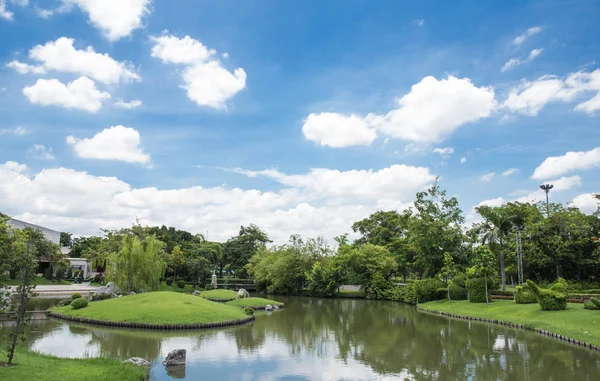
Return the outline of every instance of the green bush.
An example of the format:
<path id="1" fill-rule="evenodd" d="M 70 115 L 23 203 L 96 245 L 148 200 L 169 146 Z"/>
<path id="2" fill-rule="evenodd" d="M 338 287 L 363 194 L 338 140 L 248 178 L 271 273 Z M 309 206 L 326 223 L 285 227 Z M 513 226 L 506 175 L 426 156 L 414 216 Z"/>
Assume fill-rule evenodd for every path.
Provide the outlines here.
<path id="1" fill-rule="evenodd" d="M 466 300 L 468 296 L 467 290 L 466 288 L 454 283 L 454 280 L 450 282 L 449 289 L 450 299 L 453 300 Z"/>
<path id="2" fill-rule="evenodd" d="M 53 275 L 52 272 L 52 268 L 50 265 L 43 273 L 43 277 L 48 280 L 52 280 Z"/>
<path id="3" fill-rule="evenodd" d="M 66 272 L 66 277 L 67 279 L 71 279 L 73 276 L 72 268 L 70 267 L 69 266 Z"/>
<path id="4" fill-rule="evenodd" d="M 245 307 L 244 310 L 244 311 L 246 314 L 247 315 L 253 315 L 254 313 L 254 309 L 249 307 Z"/>
<path id="5" fill-rule="evenodd" d="M 584 309 L 591 310 L 600 310 L 600 302 L 599 300 L 595 298 L 591 298 L 590 301 L 588 301 L 584 302 Z"/>
<path id="6" fill-rule="evenodd" d="M 93 295 L 92 297 L 92 301 L 104 300 L 112 298 L 110 294 L 99 294 L 97 295 Z"/>
<path id="7" fill-rule="evenodd" d="M 417 299 L 418 303 L 424 303 L 429 301 L 446 299 L 445 283 L 438 279 L 429 278 L 427 279 L 421 280 L 414 282 Z"/>
<path id="8" fill-rule="evenodd" d="M 71 304 L 72 300 L 73 299 L 65 299 L 61 301 L 58 303 L 64 306 L 67 306 Z"/>
<path id="9" fill-rule="evenodd" d="M 538 301 L 536 296 L 532 293 L 528 291 L 526 287 L 520 286 L 516 286 L 515 289 L 515 303 L 520 304 L 530 304 L 537 303 Z"/>
<path id="10" fill-rule="evenodd" d="M 451 283 L 463 288 L 466 288 L 466 283 L 467 279 L 465 274 L 458 274 L 452 278 Z"/>
<path id="11" fill-rule="evenodd" d="M 389 281 L 385 280 L 383 276 L 379 273 L 375 273 L 372 277 L 371 281 L 371 285 L 366 292 L 367 299 L 387 299 L 388 295 L 391 285 Z"/>
<path id="12" fill-rule="evenodd" d="M 74 299 L 71 303 L 71 307 L 74 309 L 79 309 L 84 308 L 88 306 L 88 302 L 86 299 L 82 298 L 77 298 L 79 299 Z"/>
<path id="13" fill-rule="evenodd" d="M 167 286 L 171 286 L 173 283 L 173 278 L 169 278 L 171 277 L 167 278 L 166 277 L 165 282 Z"/>
<path id="14" fill-rule="evenodd" d="M 55 277 L 58 280 L 62 280 L 64 277 L 65 272 L 64 268 L 60 267 L 61 268 L 58 268 L 56 272 Z"/>
<path id="15" fill-rule="evenodd" d="M 596 298 L 592 298 L 591 297 L 590 302 L 593 304 L 597 307 L 600 308 L 600 300 Z"/>
<path id="16" fill-rule="evenodd" d="M 183 280 L 179 280 L 178 282 L 177 280 L 177 287 L 182 289 L 185 288 L 185 282 Z"/>
<path id="17" fill-rule="evenodd" d="M 567 295 L 568 293 L 569 286 L 565 279 L 561 278 L 558 278 L 552 285 L 550 288 L 551 291 L 558 292 Z"/>
<path id="18" fill-rule="evenodd" d="M 102 282 L 102 278 L 103 278 L 101 274 L 96 274 L 93 279 L 94 282 L 96 283 L 100 283 Z"/>
<path id="19" fill-rule="evenodd" d="M 71 296 L 71 297 L 73 300 L 76 299 L 83 297 L 82 296 L 81 294 L 76 292 L 77 293 L 73 293 Z"/>
<path id="20" fill-rule="evenodd" d="M 414 305 L 417 304 L 417 298 L 415 288 L 415 283 L 411 282 L 406 285 L 403 285 L 394 287 L 388 291 L 388 299 Z"/>
<path id="21" fill-rule="evenodd" d="M 562 310 L 566 309 L 567 305 L 567 296 L 563 293 L 547 289 L 543 289 L 538 287 L 533 281 L 527 280 L 528 291 L 534 294 L 537 298 L 542 310 L 547 311 Z"/>
<path id="22" fill-rule="evenodd" d="M 486 303 L 485 277 L 480 278 L 472 278 L 467 281 L 468 298 L 470 302 L 475 303 Z M 498 283 L 492 278 L 487 278 L 488 290 L 488 299 L 491 303 L 492 299 L 491 291 L 498 287 Z"/>

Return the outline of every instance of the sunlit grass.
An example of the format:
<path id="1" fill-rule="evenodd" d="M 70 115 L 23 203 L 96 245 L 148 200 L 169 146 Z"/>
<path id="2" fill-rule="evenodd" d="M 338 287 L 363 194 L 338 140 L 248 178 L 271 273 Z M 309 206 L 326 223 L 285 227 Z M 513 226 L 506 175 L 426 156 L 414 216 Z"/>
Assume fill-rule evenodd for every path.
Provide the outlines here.
<path id="1" fill-rule="evenodd" d="M 226 304 L 234 306 L 245 307 L 265 307 L 266 305 L 281 306 L 283 305 L 283 303 L 263 298 L 255 297 L 251 297 L 249 298 L 245 298 L 231 301 L 226 303 Z"/>
<path id="2" fill-rule="evenodd" d="M 210 290 L 204 291 L 200 293 L 200 296 L 207 299 L 210 299 L 226 301 L 232 300 L 236 298 L 237 292 L 235 291 L 223 289 L 216 289 L 214 290 Z"/>

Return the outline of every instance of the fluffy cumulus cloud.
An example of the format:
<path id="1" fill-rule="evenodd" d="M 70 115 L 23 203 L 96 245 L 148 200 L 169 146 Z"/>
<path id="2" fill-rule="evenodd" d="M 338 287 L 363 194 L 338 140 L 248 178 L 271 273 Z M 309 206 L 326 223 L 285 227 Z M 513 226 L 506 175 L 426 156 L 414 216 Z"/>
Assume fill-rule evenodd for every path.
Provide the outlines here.
<path id="1" fill-rule="evenodd" d="M 570 102 L 579 101 L 582 96 L 592 93 L 593 97 L 586 100 L 576 105 L 573 110 L 592 114 L 600 108 L 600 69 L 590 72 L 583 72 L 583 71 L 572 73 L 565 78 L 549 75 L 545 75 L 534 81 L 524 81 L 510 91 L 508 97 L 503 103 L 503 107 L 513 112 L 531 116 L 537 115 L 546 104 L 553 102 Z"/>
<path id="2" fill-rule="evenodd" d="M 308 116 L 302 128 L 303 133 L 306 139 L 317 143 L 324 146 L 328 146 L 336 148 L 342 147 L 371 144 L 377 137 L 375 130 L 369 127 L 367 123 L 361 118 L 354 115 L 347 116 L 335 113 L 326 113 L 314 114 Z"/>
<path id="3" fill-rule="evenodd" d="M 226 69 L 218 58 L 215 50 L 209 49 L 200 42 L 188 36 L 181 38 L 166 34 L 158 37 L 152 37 L 151 40 L 154 44 L 151 51 L 151 55 L 165 63 L 185 65 L 182 74 L 183 83 L 181 87 L 185 89 L 189 98 L 201 106 L 211 107 L 217 109 L 224 109 L 226 101 L 231 98 L 246 87 L 246 73 L 243 68 L 237 68 L 232 72 Z"/>
<path id="4" fill-rule="evenodd" d="M 598 211 L 600 207 L 600 200 L 594 196 L 597 195 L 590 193 L 585 193 L 587 194 L 582 194 L 575 197 L 572 201 L 573 206 L 577 207 L 583 212 L 589 214 Z"/>
<path id="5" fill-rule="evenodd" d="M 132 109 L 140 107 L 142 105 L 142 101 L 140 100 L 134 100 L 127 102 L 120 100 L 113 104 L 114 107 L 125 109 Z"/>
<path id="6" fill-rule="evenodd" d="M 512 42 L 516 45 L 520 45 L 528 39 L 528 38 L 541 32 L 543 28 L 539 26 L 530 27 L 527 31 L 516 37 Z"/>
<path id="7" fill-rule="evenodd" d="M 164 224 L 193 232 L 202 232 L 209 228 L 213 239 L 224 240 L 237 233 L 240 224 L 255 223 L 267 231 L 272 239 L 278 243 L 286 241 L 291 233 L 298 233 L 309 236 L 323 235 L 331 241 L 333 237 L 349 230 L 352 223 L 379 209 L 404 208 L 410 206 L 416 192 L 428 187 L 436 177 L 426 168 L 396 165 L 376 171 L 368 170 L 340 171 L 322 168 L 299 174 L 286 174 L 275 170 L 259 171 L 236 170 L 247 175 L 267 176 L 282 184 L 282 189 L 276 192 L 234 188 L 223 186 L 208 188 L 198 186 L 176 189 L 136 188 L 114 177 L 98 177 L 85 172 L 64 168 L 45 169 L 37 173 L 31 173 L 21 164 L 10 162 L 0 166 L 0 205 L 7 205 L 6 214 L 62 231 L 71 231 L 77 234 L 97 234 L 99 227 L 116 228 L 130 225 L 138 217 L 143 224 Z"/>
<path id="8" fill-rule="evenodd" d="M 97 112 L 102 106 L 102 101 L 111 98 L 110 94 L 101 91 L 96 88 L 94 81 L 86 77 L 80 77 L 74 81 L 66 84 L 66 85 L 56 79 L 38 79 L 35 85 L 23 88 L 24 95 L 28 98 L 31 103 L 47 106 L 51 105 L 71 109 L 79 109 L 93 113 Z"/>
<path id="9" fill-rule="evenodd" d="M 527 57 L 522 59 L 516 58 L 512 58 L 507 61 L 503 66 L 501 69 L 501 73 L 512 69 L 522 64 L 531 62 L 532 61 L 543 52 L 544 49 L 540 48 L 539 49 L 535 49 L 531 50 Z"/>
<path id="10" fill-rule="evenodd" d="M 600 167 L 600 147 L 598 147 L 588 151 L 572 152 L 568 152 L 564 155 L 560 156 L 546 158 L 534 171 L 532 178 L 537 180 L 541 180 L 558 176 L 571 172 L 581 170 L 587 170 Z"/>
<path id="11" fill-rule="evenodd" d="M 130 35 L 132 31 L 143 26 L 144 18 L 150 14 L 151 0 L 61 0 L 66 7 L 62 10 L 68 9 L 73 6 L 77 6 L 84 12 L 88 14 L 90 23 L 102 31 L 109 40 L 114 41 Z"/>
<path id="12" fill-rule="evenodd" d="M 2 18 L 6 20 L 12 20 L 13 18 L 13 13 L 7 10 L 6 4 L 6 0 L 0 0 L 0 18 Z"/>
<path id="13" fill-rule="evenodd" d="M 460 160 L 460 163 L 463 164 L 467 162 L 467 158 L 466 157 L 462 157 Z"/>
<path id="14" fill-rule="evenodd" d="M 139 132 L 133 128 L 117 125 L 103 130 L 91 138 L 85 138 L 79 139 L 72 136 L 67 137 L 66 142 L 73 147 L 74 152 L 81 158 L 105 160 L 115 160 L 130 163 L 139 163 L 151 166 L 151 157 L 141 149 L 141 138 Z"/>
<path id="15" fill-rule="evenodd" d="M 114 84 L 122 81 L 141 80 L 140 76 L 136 73 L 135 68 L 131 64 L 123 62 L 118 62 L 108 55 L 95 52 L 93 48 L 89 46 L 85 49 L 79 50 L 74 47 L 74 39 L 64 37 L 60 37 L 55 41 L 50 41 L 43 45 L 38 45 L 32 48 L 29 52 L 29 58 L 40 63 L 39 67 L 17 61 L 8 62 L 7 66 L 22 74 L 29 73 L 41 74 L 52 70 L 62 72 L 73 73 L 89 77 L 97 81 L 109 84 Z"/>

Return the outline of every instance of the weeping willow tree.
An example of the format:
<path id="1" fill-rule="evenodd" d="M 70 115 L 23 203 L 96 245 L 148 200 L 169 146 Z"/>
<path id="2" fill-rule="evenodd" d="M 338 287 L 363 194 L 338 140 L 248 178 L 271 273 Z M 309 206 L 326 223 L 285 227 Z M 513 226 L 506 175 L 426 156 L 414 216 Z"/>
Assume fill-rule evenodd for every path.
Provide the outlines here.
<path id="1" fill-rule="evenodd" d="M 166 264 L 161 255 L 164 244 L 153 235 L 147 236 L 142 240 L 134 235 L 129 236 L 127 234 L 123 239 L 120 251 L 109 254 L 106 263 L 106 278 L 108 282 L 113 281 L 123 290 L 129 292 L 135 290 L 144 290 L 149 291 L 156 290 L 159 284 L 161 275 L 165 272 Z"/>

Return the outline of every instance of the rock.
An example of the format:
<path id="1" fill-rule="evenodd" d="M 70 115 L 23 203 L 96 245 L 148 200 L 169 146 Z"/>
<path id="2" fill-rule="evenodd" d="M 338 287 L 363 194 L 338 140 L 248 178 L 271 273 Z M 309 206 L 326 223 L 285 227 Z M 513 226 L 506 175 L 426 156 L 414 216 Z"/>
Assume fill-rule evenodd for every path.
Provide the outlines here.
<path id="1" fill-rule="evenodd" d="M 138 366 L 150 367 L 151 365 L 151 363 L 143 358 L 137 357 L 132 357 L 128 359 L 122 362 L 125 363 L 130 363 L 134 364 Z"/>
<path id="2" fill-rule="evenodd" d="M 276 305 L 273 305 L 273 309 L 276 310 L 278 310 L 280 307 Z"/>
<path id="3" fill-rule="evenodd" d="M 200 292 L 196 290 L 194 290 L 193 295 L 194 296 L 199 296 L 199 294 Z"/>
<path id="4" fill-rule="evenodd" d="M 273 306 L 269 304 L 265 306 L 265 310 L 267 311 L 271 311 L 273 310 Z"/>
<path id="5" fill-rule="evenodd" d="M 163 361 L 163 365 L 166 366 L 185 365 L 186 363 L 186 349 L 178 349 L 171 351 Z"/>
<path id="6" fill-rule="evenodd" d="M 166 367 L 166 369 L 167 375 L 173 379 L 185 379 L 186 377 L 186 366 L 184 365 L 180 365 L 176 366 L 170 366 Z"/>
<path id="7" fill-rule="evenodd" d="M 131 291 L 130 290 L 129 295 L 134 295 L 137 293 L 135 291 Z"/>
<path id="8" fill-rule="evenodd" d="M 247 290 L 240 288 L 238 291 L 237 296 L 236 294 L 236 299 L 241 299 L 250 297 L 250 296 Z"/>
<path id="9" fill-rule="evenodd" d="M 98 295 L 105 294 L 111 295 L 122 290 L 113 282 L 110 282 L 106 285 L 98 288 L 94 293 L 94 295 Z"/>

